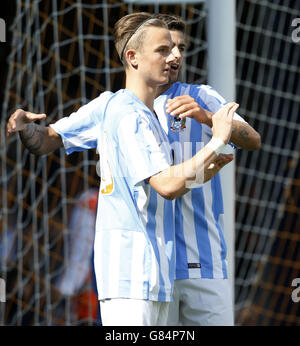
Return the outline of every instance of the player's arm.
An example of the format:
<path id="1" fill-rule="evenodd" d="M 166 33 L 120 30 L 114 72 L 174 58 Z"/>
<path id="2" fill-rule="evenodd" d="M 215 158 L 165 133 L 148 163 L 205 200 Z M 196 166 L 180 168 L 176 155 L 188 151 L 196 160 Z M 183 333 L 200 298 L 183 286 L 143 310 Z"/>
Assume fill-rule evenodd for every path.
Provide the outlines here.
<path id="1" fill-rule="evenodd" d="M 212 120 L 213 125 L 212 127 L 213 137 L 211 141 L 199 151 L 190 159 L 180 164 L 169 167 L 163 171 L 149 178 L 149 182 L 156 191 L 166 199 L 172 199 L 180 197 L 189 191 L 193 187 L 198 186 L 204 182 L 205 176 L 204 172 L 208 169 L 212 162 L 215 161 L 220 151 L 228 142 L 231 135 L 233 114 L 238 107 L 238 105 L 234 103 L 229 103 L 221 108 L 220 110 L 213 115 Z"/>
<path id="2" fill-rule="evenodd" d="M 232 132 L 230 140 L 230 142 L 237 146 L 237 147 L 248 150 L 256 150 L 260 149 L 261 145 L 261 138 L 257 131 L 254 130 L 248 123 L 233 119 L 233 123 Z"/>
<path id="3" fill-rule="evenodd" d="M 182 117 L 191 117 L 200 122 L 212 127 L 212 117 L 213 113 L 202 108 L 195 100 L 195 99 L 188 95 L 181 95 L 183 96 L 178 96 L 168 101 L 167 106 L 167 112 L 174 116 L 176 115 Z M 233 119 L 232 130 L 230 142 L 239 147 L 243 149 L 250 150 L 256 150 L 260 148 L 261 144 L 261 140 L 260 136 L 248 123 L 241 121 Z"/>
<path id="4" fill-rule="evenodd" d="M 19 132 L 20 137 L 23 144 L 30 152 L 34 154 L 39 155 L 47 154 L 63 146 L 63 143 L 59 134 L 56 133 L 55 130 L 50 127 L 46 127 L 33 122 L 35 121 L 47 118 L 45 114 L 37 114 L 18 109 L 11 115 L 7 123 L 7 136 L 9 136 L 15 132 Z"/>

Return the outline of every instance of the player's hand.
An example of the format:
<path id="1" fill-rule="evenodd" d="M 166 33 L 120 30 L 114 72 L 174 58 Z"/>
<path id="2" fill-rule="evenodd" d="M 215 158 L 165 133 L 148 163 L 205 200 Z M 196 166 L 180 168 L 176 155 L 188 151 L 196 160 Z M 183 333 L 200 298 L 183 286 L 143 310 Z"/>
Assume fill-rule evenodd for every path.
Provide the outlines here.
<path id="1" fill-rule="evenodd" d="M 188 95 L 181 95 L 183 96 L 178 96 L 172 99 L 168 99 L 166 107 L 166 111 L 172 115 L 177 116 L 180 118 L 190 117 L 201 123 L 209 125 L 211 128 L 212 124 L 212 120 L 211 120 L 213 113 L 206 110 L 201 107 L 195 100 L 195 99 Z"/>
<path id="2" fill-rule="evenodd" d="M 226 165 L 232 161 L 234 157 L 233 154 L 228 154 L 220 153 L 215 160 L 209 165 L 208 170 L 212 171 L 216 171 L 216 173 L 219 171 Z"/>
<path id="3" fill-rule="evenodd" d="M 234 157 L 233 154 L 224 154 L 222 153 L 217 156 L 217 157 L 209 166 L 205 172 L 205 181 L 207 181 L 211 179 L 226 165 L 232 161 Z"/>
<path id="4" fill-rule="evenodd" d="M 212 130 L 213 136 L 219 138 L 226 144 L 229 142 L 231 136 L 232 128 L 233 116 L 239 105 L 234 102 L 230 102 L 225 105 L 216 112 L 212 117 L 212 125 L 213 123 Z"/>
<path id="5" fill-rule="evenodd" d="M 7 123 L 7 132 L 6 130 L 7 136 L 9 136 L 15 132 L 21 131 L 25 128 L 28 123 L 33 122 L 37 120 L 45 119 L 46 118 L 46 114 L 39 114 L 23 111 L 25 110 L 19 109 L 18 109 L 11 115 Z"/>

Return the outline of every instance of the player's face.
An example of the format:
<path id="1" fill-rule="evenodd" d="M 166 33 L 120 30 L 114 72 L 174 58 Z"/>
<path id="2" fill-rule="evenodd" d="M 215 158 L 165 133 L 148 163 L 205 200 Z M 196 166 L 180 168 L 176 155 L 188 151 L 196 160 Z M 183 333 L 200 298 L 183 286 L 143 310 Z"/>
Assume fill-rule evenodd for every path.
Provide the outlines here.
<path id="1" fill-rule="evenodd" d="M 178 76 L 182 66 L 183 62 L 183 54 L 185 50 L 186 46 L 184 40 L 184 35 L 181 31 L 175 30 L 171 30 L 170 32 L 172 41 L 173 41 L 174 46 L 172 50 L 173 55 L 175 58 L 174 62 L 171 64 L 170 75 L 169 84 L 172 83 L 176 82 L 178 80 Z"/>
<path id="2" fill-rule="evenodd" d="M 175 60 L 175 58 L 172 53 L 173 44 L 170 33 L 167 29 L 163 28 L 151 27 L 147 29 L 143 46 L 140 52 L 138 53 L 139 57 L 139 61 L 138 68 L 140 73 L 142 73 L 143 77 L 149 85 L 157 86 L 165 84 L 169 82 L 169 76 L 171 65 Z"/>

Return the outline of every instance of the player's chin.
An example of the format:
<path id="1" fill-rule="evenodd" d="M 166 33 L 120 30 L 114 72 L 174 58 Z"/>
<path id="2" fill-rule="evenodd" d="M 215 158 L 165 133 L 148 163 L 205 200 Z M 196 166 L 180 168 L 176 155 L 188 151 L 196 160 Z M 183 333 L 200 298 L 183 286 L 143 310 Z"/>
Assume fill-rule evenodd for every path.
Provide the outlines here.
<path id="1" fill-rule="evenodd" d="M 169 73 L 164 72 L 161 77 L 160 79 L 160 83 L 162 84 L 166 84 L 168 83 L 170 78 Z"/>
<path id="2" fill-rule="evenodd" d="M 169 83 L 173 83 L 177 81 L 178 79 L 179 71 L 177 70 L 172 70 L 171 68 L 169 75 Z"/>

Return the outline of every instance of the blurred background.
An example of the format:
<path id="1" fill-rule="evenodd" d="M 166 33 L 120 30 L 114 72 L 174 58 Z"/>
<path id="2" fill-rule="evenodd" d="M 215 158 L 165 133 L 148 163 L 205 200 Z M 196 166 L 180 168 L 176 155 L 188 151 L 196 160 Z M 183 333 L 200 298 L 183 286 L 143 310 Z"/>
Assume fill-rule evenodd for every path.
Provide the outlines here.
<path id="1" fill-rule="evenodd" d="M 130 1 L 62 0 L 6 0 L 1 2 L 0 18 L 6 21 L 6 42 L 0 42 L 0 60 L 1 64 L 0 85 L 1 128 L 0 137 L 0 278 L 6 282 L 6 302 L 0 302 L 0 325 L 93 325 L 100 324 L 92 262 L 93 254 L 92 247 L 99 178 L 96 172 L 97 153 L 92 151 L 65 155 L 64 150 L 58 150 L 49 156 L 35 157 L 22 147 L 18 136 L 5 137 L 5 124 L 10 114 L 19 108 L 48 115 L 46 122 L 50 123 L 70 114 L 105 90 L 116 91 L 124 86 L 124 73 L 113 44 L 112 33 L 114 24 L 121 16 L 138 11 L 173 13 L 181 16 L 186 20 L 188 45 L 183 72 L 183 81 L 196 84 L 208 84 L 208 41 L 207 24 L 210 17 L 209 8 L 206 1 L 181 1 L 180 5 L 171 1 Z M 300 33 L 292 23 L 295 18 L 300 18 L 300 0 L 235 0 L 235 87 L 236 101 L 240 104 L 239 113 L 261 134 L 262 148 L 255 152 L 237 151 L 235 158 L 235 206 L 234 255 L 235 321 L 237 325 L 300 325 L 300 293 L 296 291 L 300 284 L 300 238 Z"/>

